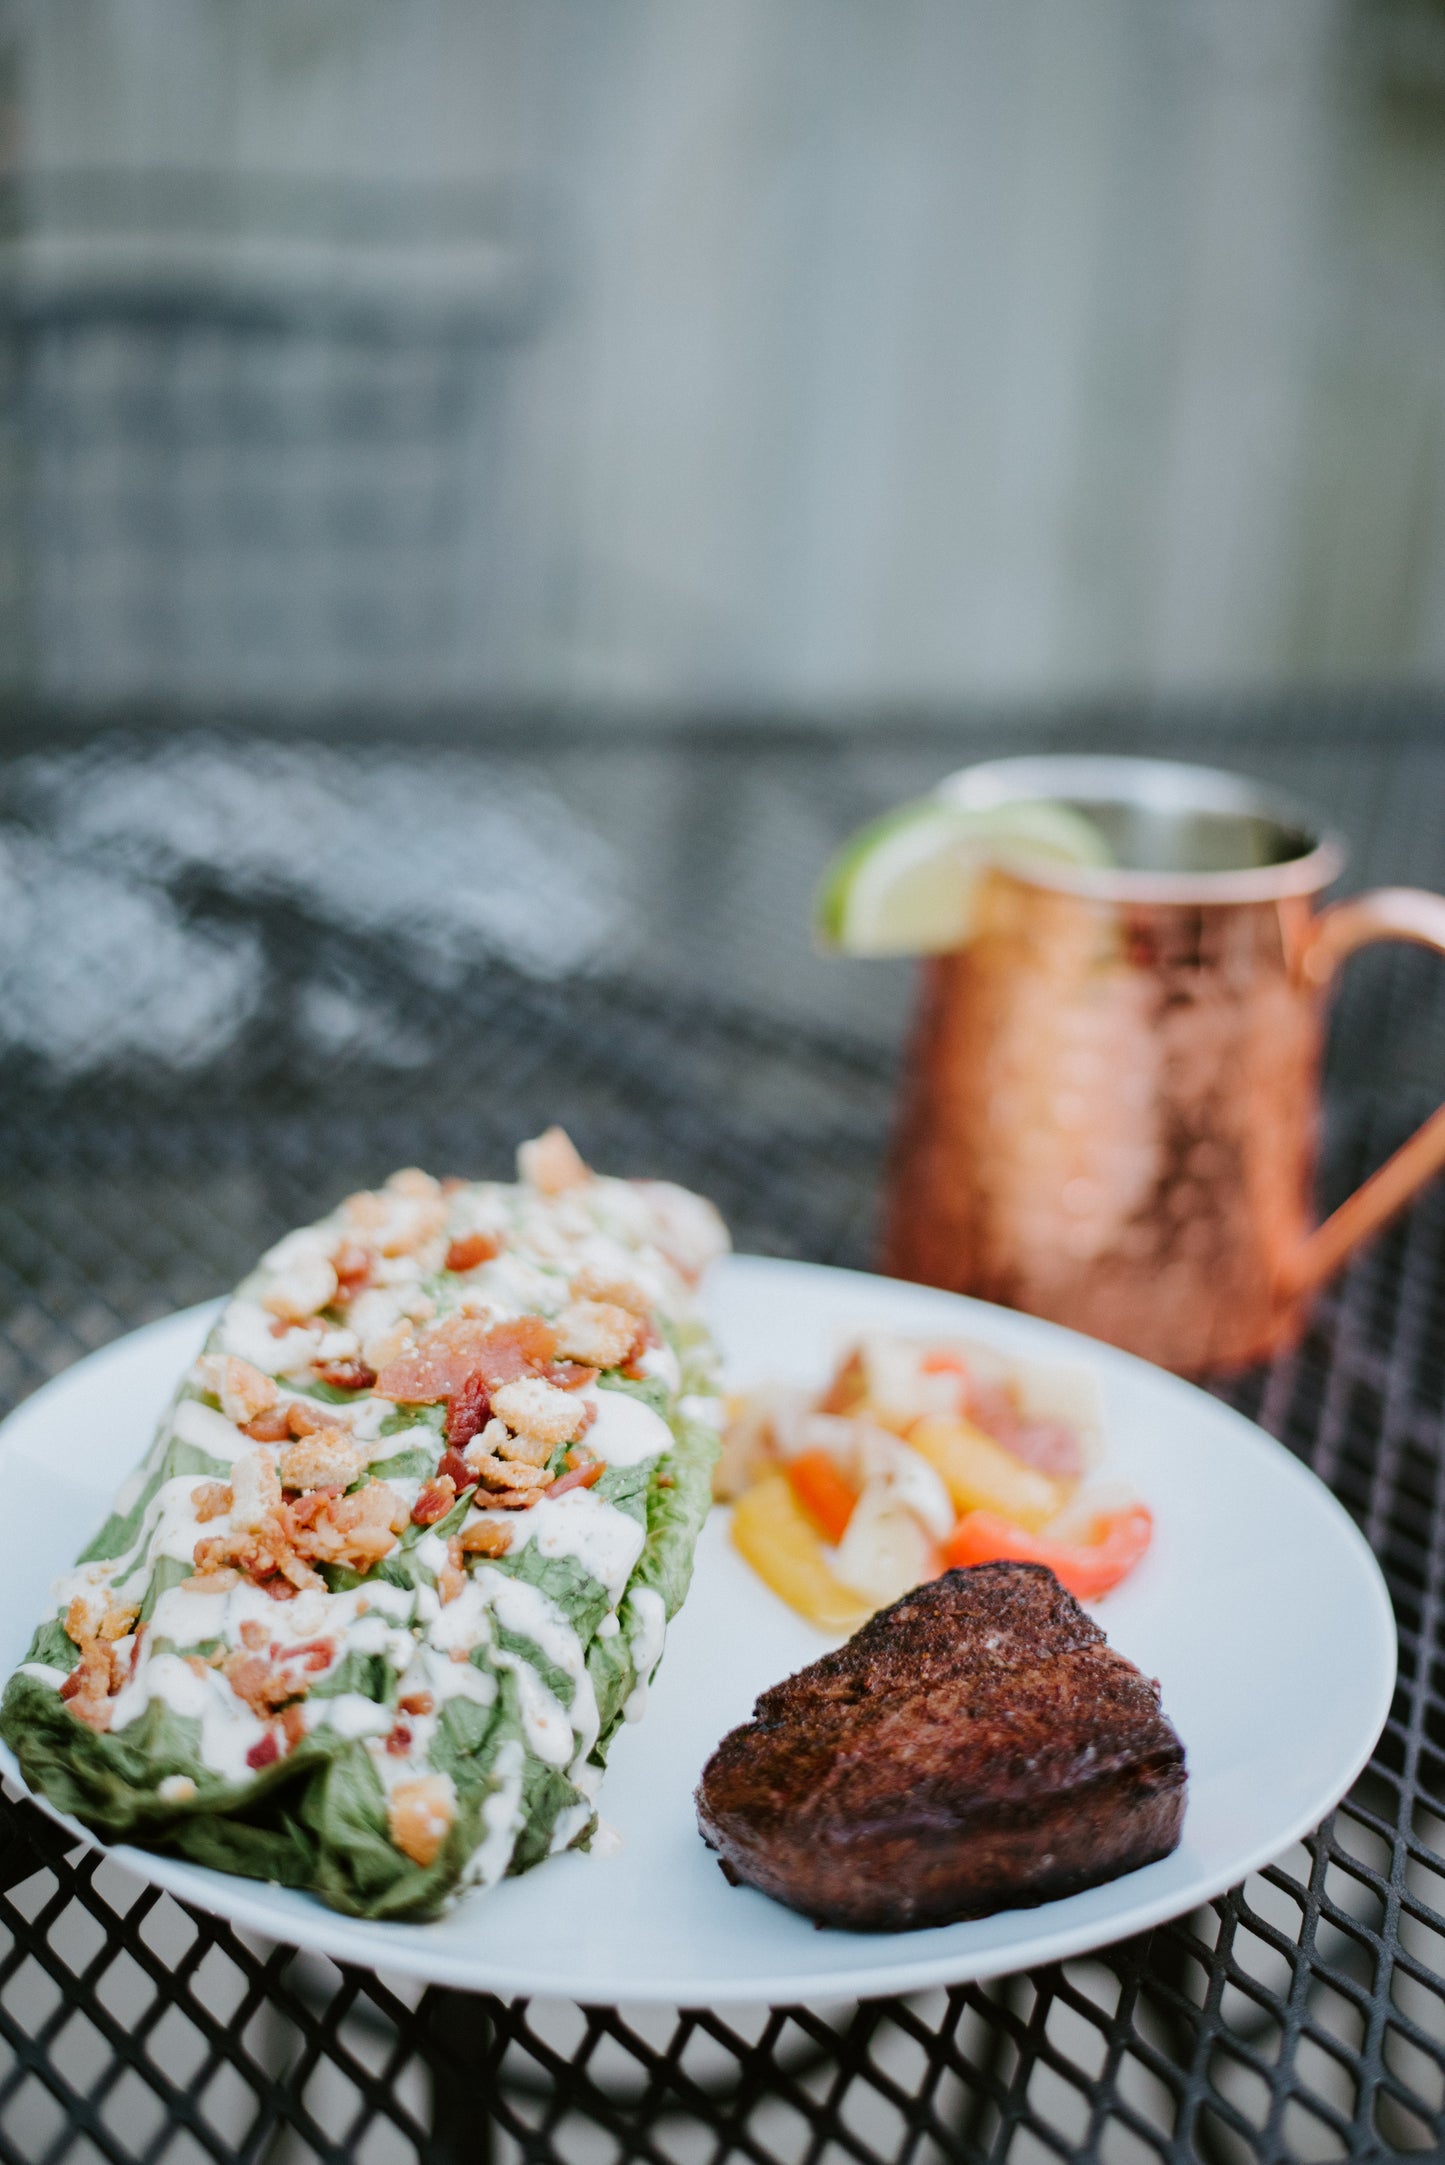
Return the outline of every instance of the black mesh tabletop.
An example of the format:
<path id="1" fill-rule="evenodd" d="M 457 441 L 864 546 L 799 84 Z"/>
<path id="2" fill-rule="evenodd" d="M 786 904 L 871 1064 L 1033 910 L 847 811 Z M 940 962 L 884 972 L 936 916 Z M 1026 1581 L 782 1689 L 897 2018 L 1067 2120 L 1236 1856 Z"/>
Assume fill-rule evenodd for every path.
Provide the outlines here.
<path id="1" fill-rule="evenodd" d="M 900 715 L 875 730 L 460 716 L 413 723 L 80 726 L 16 714 L 0 747 L 0 1397 L 6 1406 L 121 1331 L 227 1288 L 272 1238 L 402 1164 L 505 1177 L 516 1140 L 560 1119 L 598 1165 L 676 1177 L 716 1197 L 741 1248 L 867 1266 L 909 968 L 827 961 L 809 947 L 806 898 L 829 846 L 856 821 L 974 757 L 1062 745 L 1206 757 L 1294 788 L 1352 838 L 1351 882 L 1445 882 L 1445 739 L 1431 705 L 1346 705 L 944 722 Z M 667 2161 L 1313 2159 L 1445 2154 L 1445 1185 L 1360 1256 L 1322 1300 L 1301 1348 L 1228 1392 L 1330 1483 L 1385 1566 L 1401 1631 L 1400 1685 L 1370 1768 L 1320 1830 L 1207 1909 L 1094 1956 L 988 1984 L 845 2007 L 660 2011 L 466 1997 L 340 1967 L 233 1931 L 73 1845 L 26 1803 L 0 1801 L 0 2156 L 19 2165 L 516 2159 Z M 1445 968 L 1418 951 L 1387 949 L 1351 963 L 1332 1034 L 1323 1202 L 1345 1192 L 1445 1091 Z"/>

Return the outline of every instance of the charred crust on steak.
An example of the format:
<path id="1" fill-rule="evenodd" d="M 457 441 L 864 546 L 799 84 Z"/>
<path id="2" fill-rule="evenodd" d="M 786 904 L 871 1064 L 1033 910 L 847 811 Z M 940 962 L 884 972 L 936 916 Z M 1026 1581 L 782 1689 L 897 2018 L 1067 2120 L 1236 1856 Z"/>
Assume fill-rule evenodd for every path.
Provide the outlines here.
<path id="1" fill-rule="evenodd" d="M 911 1929 L 1054 1899 L 1138 1868 L 1171 1852 L 1180 1840 L 1187 1784 L 1183 1747 L 1159 1705 L 1159 1688 L 1118 1652 L 1047 1568 L 1002 1561 L 948 1572 L 873 1617 L 848 1643 L 759 1697 L 751 1721 L 729 1733 L 709 1760 L 696 1794 L 700 1832 L 732 1884 L 744 1881 L 821 1923 L 857 1930 Z"/>

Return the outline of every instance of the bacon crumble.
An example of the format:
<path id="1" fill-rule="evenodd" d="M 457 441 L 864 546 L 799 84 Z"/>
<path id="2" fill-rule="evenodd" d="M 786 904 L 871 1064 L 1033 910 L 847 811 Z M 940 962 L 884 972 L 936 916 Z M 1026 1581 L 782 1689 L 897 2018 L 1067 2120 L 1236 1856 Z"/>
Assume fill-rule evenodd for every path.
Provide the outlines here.
<path id="1" fill-rule="evenodd" d="M 316 1372 L 322 1381 L 337 1389 L 362 1392 L 371 1390 L 376 1382 L 376 1371 L 357 1357 L 318 1364 Z"/>
<path id="2" fill-rule="evenodd" d="M 412 1507 L 411 1518 L 413 1523 L 423 1527 L 433 1525 L 446 1516 L 456 1500 L 457 1487 L 450 1475 L 440 1474 L 424 1484 Z"/>
<path id="3" fill-rule="evenodd" d="M 444 1265 L 447 1271 L 458 1274 L 466 1273 L 495 1258 L 500 1252 L 499 1244 L 488 1235 L 478 1232 L 454 1238 L 449 1244 Z"/>
<path id="4" fill-rule="evenodd" d="M 458 1452 L 476 1435 L 484 1429 L 491 1417 L 491 1402 L 487 1385 L 478 1373 L 469 1377 L 451 1397 L 448 1402 L 445 1433 L 448 1445 Z"/>
<path id="5" fill-rule="evenodd" d="M 64 1620 L 65 1633 L 79 1649 L 79 1661 L 59 1687 L 59 1694 L 76 1717 L 99 1734 L 110 1727 L 112 1699 L 128 1679 L 131 1663 L 118 1649 L 118 1644 L 129 1636 L 139 1612 L 137 1607 L 118 1604 L 107 1593 L 102 1613 L 96 1618 L 87 1602 L 79 1596 L 71 1601 Z"/>

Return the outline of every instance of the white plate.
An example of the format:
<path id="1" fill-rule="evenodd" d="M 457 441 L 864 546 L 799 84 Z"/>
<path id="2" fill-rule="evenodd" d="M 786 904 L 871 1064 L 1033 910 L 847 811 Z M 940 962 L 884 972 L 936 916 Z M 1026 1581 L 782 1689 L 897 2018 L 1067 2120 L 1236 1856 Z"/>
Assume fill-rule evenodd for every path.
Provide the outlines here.
<path id="1" fill-rule="evenodd" d="M 1367 1760 L 1388 1712 L 1395 1674 L 1396 1630 L 1378 1565 L 1346 1514 L 1319 1482 L 1261 1430 L 1199 1391 L 1131 1357 L 1032 1319 L 922 1288 L 814 1266 L 741 1257 L 719 1267 L 706 1300 L 736 1387 L 771 1379 L 822 1381 L 840 1347 L 859 1326 L 967 1332 L 1022 1354 L 1090 1361 L 1101 1380 L 1109 1439 L 1108 1470 L 1135 1485 L 1156 1513 L 1156 1541 L 1142 1566 L 1098 1611 L 1112 1643 L 1162 1681 L 1164 1707 L 1186 1744 L 1191 1784 L 1183 1843 L 1173 1856 L 1110 1884 L 1036 1908 L 900 1935 L 823 1932 L 752 1890 L 730 1888 L 696 1832 L 691 1793 L 713 1745 L 749 1714 L 756 1694 L 822 1652 L 826 1643 L 761 1585 L 732 1550 L 721 1511 L 704 1528 L 692 1596 L 675 1624 L 645 1722 L 617 1736 L 600 1808 L 623 1842 L 612 1857 L 568 1853 L 463 1904 L 442 1922 L 419 1926 L 346 1919 L 301 1894 L 118 1846 L 114 1855 L 141 1876 L 243 1927 L 356 1964 L 466 1988 L 604 2003 L 711 2005 L 877 1996 L 981 1978 L 1082 1952 L 1191 1910 L 1285 1849 L 1331 1809 Z M 67 1567 L 101 1518 L 115 1485 L 146 1448 L 155 1420 L 215 1311 L 205 1307 L 154 1324 L 87 1359 L 37 1393 L 0 1428 L 0 1675 L 22 1658 L 53 1577 Z"/>

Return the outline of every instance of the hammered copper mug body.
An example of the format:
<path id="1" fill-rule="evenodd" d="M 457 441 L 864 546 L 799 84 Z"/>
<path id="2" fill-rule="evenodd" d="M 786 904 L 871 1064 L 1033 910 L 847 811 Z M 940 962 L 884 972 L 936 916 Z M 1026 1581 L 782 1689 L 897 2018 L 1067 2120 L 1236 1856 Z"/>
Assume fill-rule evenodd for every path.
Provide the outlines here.
<path id="1" fill-rule="evenodd" d="M 953 778 L 949 791 L 974 805 L 1043 798 L 1079 805 L 1114 844 L 1121 871 L 997 864 L 981 877 L 969 944 L 926 961 L 888 1186 L 882 1267 L 890 1273 L 995 1300 L 1079 1329 L 1187 1374 L 1239 1366 L 1283 1347 L 1299 1331 L 1310 1291 L 1445 1160 L 1445 1108 L 1319 1229 L 1311 1221 L 1325 990 L 1338 963 L 1357 946 L 1381 938 L 1412 939 L 1445 951 L 1445 898 L 1410 890 L 1383 890 L 1321 910 L 1316 899 L 1341 866 L 1341 848 L 1247 783 L 1212 771 L 1149 761 L 1062 758 L 997 762 Z"/>

